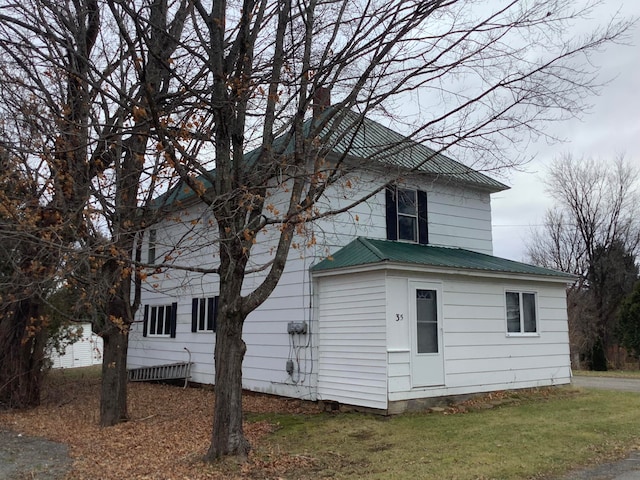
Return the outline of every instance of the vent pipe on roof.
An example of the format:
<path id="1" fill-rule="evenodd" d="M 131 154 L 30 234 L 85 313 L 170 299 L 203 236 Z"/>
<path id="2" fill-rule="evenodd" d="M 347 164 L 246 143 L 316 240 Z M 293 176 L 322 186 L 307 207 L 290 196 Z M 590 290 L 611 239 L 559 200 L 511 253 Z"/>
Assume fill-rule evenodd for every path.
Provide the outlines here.
<path id="1" fill-rule="evenodd" d="M 313 92 L 313 117 L 316 118 L 320 116 L 324 110 L 326 110 L 331 104 L 331 90 L 326 87 L 317 87 Z"/>

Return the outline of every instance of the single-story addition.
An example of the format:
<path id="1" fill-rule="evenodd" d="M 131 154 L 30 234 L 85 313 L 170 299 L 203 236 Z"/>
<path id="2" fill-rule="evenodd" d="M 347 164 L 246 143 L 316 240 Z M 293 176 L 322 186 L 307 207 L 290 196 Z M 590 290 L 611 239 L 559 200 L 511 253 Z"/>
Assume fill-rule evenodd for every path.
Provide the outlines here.
<path id="1" fill-rule="evenodd" d="M 317 297 L 318 325 L 318 397 L 393 413 L 420 407 L 425 399 L 490 391 L 571 383 L 566 308 L 566 284 L 573 277 L 562 273 L 463 249 L 358 238 L 312 268 Z"/>

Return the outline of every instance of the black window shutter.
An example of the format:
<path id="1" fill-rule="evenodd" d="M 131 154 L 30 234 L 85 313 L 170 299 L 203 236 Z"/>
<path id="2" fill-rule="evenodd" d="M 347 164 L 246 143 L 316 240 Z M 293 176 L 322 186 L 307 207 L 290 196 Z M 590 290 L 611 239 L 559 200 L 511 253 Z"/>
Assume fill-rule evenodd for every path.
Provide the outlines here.
<path id="1" fill-rule="evenodd" d="M 387 240 L 397 240 L 398 236 L 398 232 L 396 194 L 396 189 L 393 187 L 387 187 L 385 191 L 386 201 L 386 218 Z"/>
<path id="2" fill-rule="evenodd" d="M 177 317 L 177 303 L 173 302 L 171 306 L 170 319 L 170 335 L 171 339 L 176 337 Z"/>
<path id="3" fill-rule="evenodd" d="M 425 245 L 429 243 L 428 238 L 428 224 L 427 201 L 427 196 L 426 192 L 422 191 L 417 191 L 418 205 L 418 229 L 419 243 Z"/>
<path id="4" fill-rule="evenodd" d="M 219 300 L 219 296 L 214 296 L 216 297 L 213 297 L 214 302 L 213 309 L 213 331 L 216 332 L 217 328 L 217 316 Z"/>
<path id="5" fill-rule="evenodd" d="M 207 321 L 206 326 L 207 330 L 215 331 L 214 325 L 215 311 L 215 297 L 211 297 L 207 299 L 208 304 L 207 307 Z"/>
<path id="6" fill-rule="evenodd" d="M 191 332 L 197 332 L 198 309 L 199 305 L 199 299 L 197 298 L 193 298 L 192 301 L 192 317 L 191 328 Z"/>
<path id="7" fill-rule="evenodd" d="M 147 336 L 148 323 L 149 315 L 149 305 L 144 305 L 144 309 L 143 326 L 143 337 Z"/>

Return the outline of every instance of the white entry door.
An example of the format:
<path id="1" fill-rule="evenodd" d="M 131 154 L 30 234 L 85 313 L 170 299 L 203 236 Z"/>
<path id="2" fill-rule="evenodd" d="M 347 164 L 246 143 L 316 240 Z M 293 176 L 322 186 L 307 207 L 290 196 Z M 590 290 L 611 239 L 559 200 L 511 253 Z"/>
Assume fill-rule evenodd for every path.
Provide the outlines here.
<path id="1" fill-rule="evenodd" d="M 441 291 L 440 284 L 416 282 L 410 282 L 409 295 L 412 338 L 412 387 L 438 386 L 444 384 L 444 361 L 442 336 Z"/>

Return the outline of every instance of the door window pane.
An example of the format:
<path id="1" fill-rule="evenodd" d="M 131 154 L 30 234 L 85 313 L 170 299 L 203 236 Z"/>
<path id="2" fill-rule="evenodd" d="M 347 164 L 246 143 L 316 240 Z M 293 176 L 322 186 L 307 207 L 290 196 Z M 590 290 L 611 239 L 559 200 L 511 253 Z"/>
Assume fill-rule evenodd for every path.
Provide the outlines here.
<path id="1" fill-rule="evenodd" d="M 437 292 L 434 290 L 420 290 L 416 290 L 417 334 L 417 353 L 438 353 L 439 349 L 438 340 L 437 298 Z"/>

